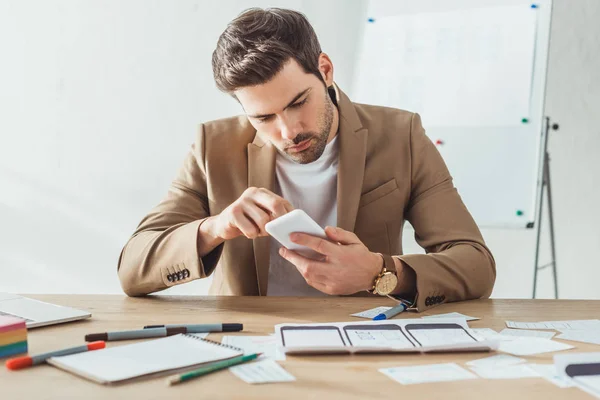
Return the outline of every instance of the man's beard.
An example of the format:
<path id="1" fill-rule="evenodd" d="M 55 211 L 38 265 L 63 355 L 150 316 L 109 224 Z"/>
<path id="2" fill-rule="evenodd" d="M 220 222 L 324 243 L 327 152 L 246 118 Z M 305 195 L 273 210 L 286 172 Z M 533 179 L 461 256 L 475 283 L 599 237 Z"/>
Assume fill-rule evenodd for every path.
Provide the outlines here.
<path id="1" fill-rule="evenodd" d="M 284 152 L 289 159 L 300 164 L 306 164 L 311 163 L 319 159 L 325 150 L 333 122 L 334 116 L 333 104 L 326 91 L 326 99 L 324 112 L 320 117 L 318 122 L 319 132 L 304 132 L 297 135 L 293 140 L 293 144 L 289 144 L 284 147 Z M 306 150 L 296 153 L 289 153 L 285 148 L 296 145 L 309 139 L 312 139 L 311 146 Z"/>

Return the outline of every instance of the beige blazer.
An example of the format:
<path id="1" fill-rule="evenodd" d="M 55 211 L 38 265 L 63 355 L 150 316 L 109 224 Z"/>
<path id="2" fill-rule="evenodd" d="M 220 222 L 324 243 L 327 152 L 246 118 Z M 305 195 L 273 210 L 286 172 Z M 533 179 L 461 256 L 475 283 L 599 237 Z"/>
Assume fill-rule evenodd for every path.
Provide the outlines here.
<path id="1" fill-rule="evenodd" d="M 495 262 L 476 225 L 453 185 L 452 179 L 441 156 L 423 129 L 419 115 L 396 109 L 352 103 L 340 90 L 338 106 L 340 114 L 339 137 L 339 164 L 337 189 L 338 227 L 354 232 L 371 251 L 397 256 L 415 271 L 417 283 L 416 308 L 423 310 L 441 303 L 490 296 L 495 279 Z M 124 291 L 131 296 L 143 295 L 214 274 L 210 293 L 225 295 L 267 295 L 269 256 L 269 237 L 252 240 L 242 237 L 226 242 L 201 259 L 197 251 L 198 228 L 205 218 L 219 213 L 234 201 L 249 187 L 262 187 L 273 190 L 276 148 L 262 140 L 244 115 L 201 124 L 191 149 L 167 195 L 142 221 L 122 251 L 118 266 L 118 274 Z M 414 227 L 416 240 L 428 253 L 403 255 L 402 244 L 403 225 L 406 219 Z"/>

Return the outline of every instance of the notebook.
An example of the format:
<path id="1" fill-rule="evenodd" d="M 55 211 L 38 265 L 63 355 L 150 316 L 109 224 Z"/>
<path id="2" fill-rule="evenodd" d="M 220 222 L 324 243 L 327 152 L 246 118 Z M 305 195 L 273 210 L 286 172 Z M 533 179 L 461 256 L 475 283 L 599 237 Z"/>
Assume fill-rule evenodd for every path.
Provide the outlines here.
<path id="1" fill-rule="evenodd" d="M 233 346 L 225 345 L 188 334 L 181 334 L 158 339 L 70 355 L 50 358 L 47 363 L 71 373 L 101 384 L 113 384 L 120 383 L 137 378 L 145 378 L 169 374 L 195 368 L 202 364 L 228 359 L 245 354 L 243 350 Z"/>

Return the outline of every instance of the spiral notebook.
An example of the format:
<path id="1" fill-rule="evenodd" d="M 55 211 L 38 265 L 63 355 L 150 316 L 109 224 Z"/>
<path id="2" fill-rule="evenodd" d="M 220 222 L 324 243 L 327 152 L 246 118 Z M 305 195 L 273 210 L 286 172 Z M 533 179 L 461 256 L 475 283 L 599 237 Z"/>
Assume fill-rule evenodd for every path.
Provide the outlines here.
<path id="1" fill-rule="evenodd" d="M 124 345 L 59 357 L 49 358 L 48 363 L 59 368 L 92 381 L 103 384 L 114 384 L 132 380 L 138 378 L 145 378 L 170 374 L 194 368 L 206 363 L 228 359 L 245 354 L 243 350 L 234 346 L 226 345 L 186 334 L 172 336 L 128 345 Z"/>

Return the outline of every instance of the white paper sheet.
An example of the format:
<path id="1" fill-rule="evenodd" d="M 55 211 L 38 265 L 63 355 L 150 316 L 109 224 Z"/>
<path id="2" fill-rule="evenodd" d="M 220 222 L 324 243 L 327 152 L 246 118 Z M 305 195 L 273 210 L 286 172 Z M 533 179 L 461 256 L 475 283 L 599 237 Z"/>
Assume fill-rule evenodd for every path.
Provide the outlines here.
<path id="1" fill-rule="evenodd" d="M 415 339 L 423 346 L 437 346 L 447 344 L 469 343 L 474 341 L 474 340 L 465 329 L 424 329 L 422 330 L 410 330 L 410 332 Z"/>
<path id="2" fill-rule="evenodd" d="M 456 312 L 453 312 L 449 313 L 439 314 L 421 317 L 424 319 L 439 318 L 465 318 L 467 322 L 468 321 L 478 320 L 481 318 L 466 315 Z"/>
<path id="3" fill-rule="evenodd" d="M 378 370 L 390 378 L 400 383 L 405 385 L 423 383 L 453 381 L 472 379 L 477 379 L 477 376 L 454 363 L 446 363 L 442 364 L 436 364 L 413 366 L 404 367 L 384 368 Z"/>
<path id="4" fill-rule="evenodd" d="M 482 336 L 489 336 L 498 335 L 498 332 L 490 328 L 472 328 L 472 331 Z"/>
<path id="5" fill-rule="evenodd" d="M 515 340 L 509 341 L 504 341 L 500 342 L 499 349 L 500 351 L 518 356 L 524 356 L 564 350 L 574 348 L 573 346 L 548 339 L 540 338 L 516 337 Z"/>
<path id="6" fill-rule="evenodd" d="M 445 350 L 450 351 L 479 351 L 494 350 L 498 346 L 497 342 L 485 340 L 471 331 L 464 318 L 458 319 L 445 319 L 439 318 L 434 320 L 412 319 L 406 319 L 379 321 L 323 323 L 313 324 L 280 324 L 275 326 L 276 335 L 279 343 L 285 353 L 342 353 L 375 352 L 387 351 L 392 352 L 421 352 Z"/>
<path id="7" fill-rule="evenodd" d="M 229 368 L 230 371 L 239 378 L 248 383 L 256 384 L 263 383 L 288 382 L 295 381 L 295 377 L 289 373 L 273 360 L 268 360 L 270 359 L 239 365 Z"/>
<path id="8" fill-rule="evenodd" d="M 396 330 L 356 329 L 346 329 L 345 331 L 352 346 L 365 347 L 371 347 L 375 346 L 380 347 L 409 348 L 407 349 L 414 348 L 413 343 L 404 334 L 400 329 Z"/>
<path id="9" fill-rule="evenodd" d="M 232 345 L 240 348 L 244 350 L 244 354 L 263 353 L 259 359 L 272 359 L 278 361 L 284 361 L 286 357 L 279 347 L 277 339 L 274 334 L 267 336 L 225 336 L 221 339 L 223 344 Z"/>
<path id="10" fill-rule="evenodd" d="M 600 375 L 595 375 L 593 376 L 580 376 L 573 379 L 574 384 L 579 388 L 585 391 L 589 394 L 594 396 L 600 400 Z"/>
<path id="11" fill-rule="evenodd" d="M 532 322 L 522 322 L 506 321 L 507 328 L 522 329 L 537 329 L 566 330 L 570 330 L 574 329 L 579 330 L 600 329 L 600 320 L 569 320 L 565 321 L 554 321 Z"/>
<path id="12" fill-rule="evenodd" d="M 350 315 L 352 316 L 370 319 L 372 319 L 376 316 L 392 308 L 393 307 L 379 306 L 381 307 L 377 307 L 357 313 Z"/>
<path id="13" fill-rule="evenodd" d="M 473 367 L 470 369 L 482 378 L 487 379 L 513 379 L 526 378 L 539 377 L 539 374 L 525 365 L 512 365 L 500 367 L 496 366 L 484 367 Z"/>
<path id="14" fill-rule="evenodd" d="M 332 347 L 345 346 L 346 344 L 340 329 L 336 327 L 323 326 L 318 329 L 301 328 L 292 330 L 285 330 L 283 334 L 279 335 L 278 339 L 286 339 L 283 341 L 277 340 L 283 347 L 303 347 L 326 348 Z"/>
<path id="15" fill-rule="evenodd" d="M 569 380 L 564 378 L 559 375 L 554 364 L 525 364 L 537 373 L 543 378 L 560 388 L 565 388 L 572 387 L 573 383 Z"/>
<path id="16" fill-rule="evenodd" d="M 555 338 L 560 339 L 567 340 L 595 344 L 600 345 L 600 330 L 565 330 Z"/>
<path id="17" fill-rule="evenodd" d="M 487 340 L 503 341 L 506 340 L 514 340 L 515 338 L 516 337 L 500 335 L 499 333 L 489 328 L 473 328 L 472 331 L 473 332 L 478 336 Z"/>
<path id="18" fill-rule="evenodd" d="M 554 332 L 546 331 L 530 330 L 516 329 L 512 329 L 506 328 L 508 329 L 504 329 L 499 333 L 506 336 L 529 337 L 536 337 L 550 339 L 556 334 Z"/>
<path id="19" fill-rule="evenodd" d="M 466 363 L 468 365 L 472 367 L 478 368 L 497 367 L 503 367 L 507 366 L 514 365 L 526 362 L 526 359 L 520 358 L 505 354 L 499 354 L 492 356 L 470 361 Z"/>

